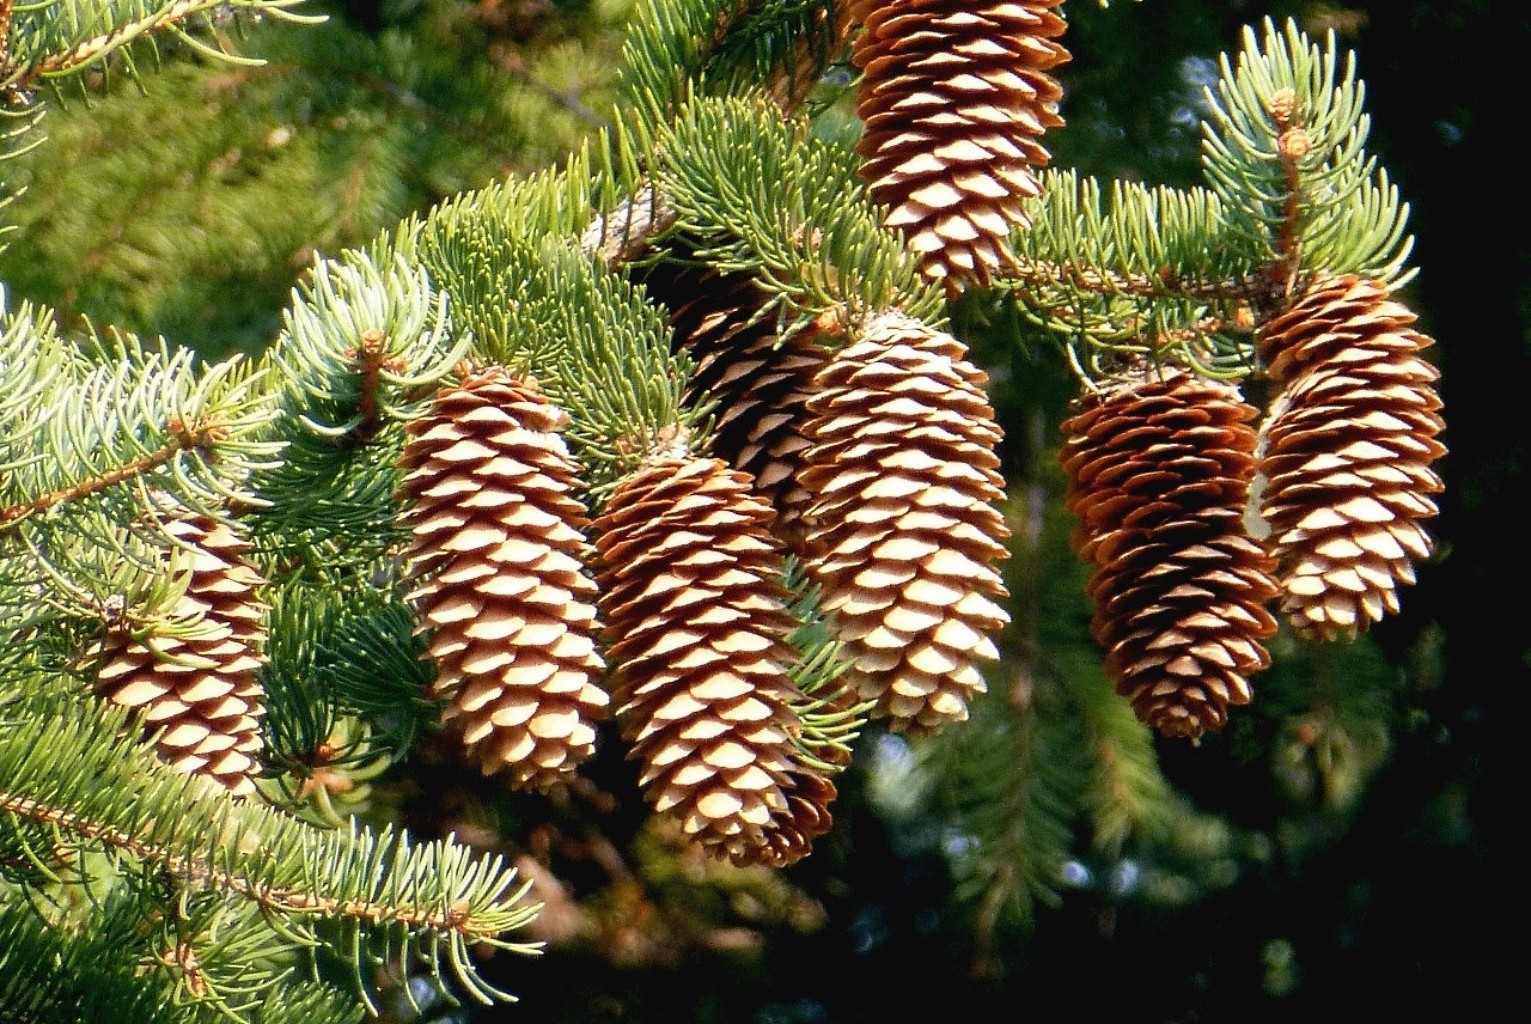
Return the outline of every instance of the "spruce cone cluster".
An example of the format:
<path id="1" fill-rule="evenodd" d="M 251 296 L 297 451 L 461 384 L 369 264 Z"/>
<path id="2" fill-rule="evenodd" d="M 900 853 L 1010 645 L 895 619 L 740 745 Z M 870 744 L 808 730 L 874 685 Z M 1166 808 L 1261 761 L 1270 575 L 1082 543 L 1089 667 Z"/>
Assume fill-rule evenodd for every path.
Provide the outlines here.
<path id="1" fill-rule="evenodd" d="M 985 375 L 967 361 L 962 343 L 898 312 L 871 320 L 860 339 L 836 354 L 816 378 L 806 430 L 814 443 L 806 452 L 802 481 L 816 498 L 808 513 L 808 571 L 823 588 L 823 609 L 833 616 L 862 698 L 876 700 L 876 713 L 891 720 L 891 728 L 919 734 L 967 717 L 970 698 L 986 688 L 977 662 L 998 657 L 989 635 L 1009 620 L 999 603 L 1006 591 L 994 563 L 1004 555 L 1008 530 L 996 506 L 1005 496 L 994 449 L 1001 436 L 983 390 Z"/>
<path id="2" fill-rule="evenodd" d="M 1279 389 L 1265 433 L 1261 470 L 1266 479 L 1261 511 L 1270 528 L 1281 588 L 1281 609 L 1296 632 L 1313 640 L 1352 637 L 1386 614 L 1399 611 L 1398 587 L 1414 582 L 1414 563 L 1429 555 L 1432 543 L 1422 524 L 1438 512 L 1430 497 L 1443 487 L 1431 464 L 1446 451 L 1436 438 L 1443 425 L 1433 384 L 1439 373 L 1418 355 L 1433 342 L 1414 328 L 1415 314 L 1390 299 L 1384 286 L 1349 275 L 1321 278 L 1289 309 L 1265 325 L 1259 336 L 1259 351 Z"/>
<path id="3" fill-rule="evenodd" d="M 1194 738 L 1225 725 L 1229 706 L 1249 703 L 1252 693 L 1248 676 L 1270 665 L 1263 641 L 1275 632 L 1276 622 L 1264 606 L 1275 596 L 1271 556 L 1245 532 L 1244 513 L 1255 464 L 1255 408 L 1242 401 L 1234 388 L 1170 369 L 1150 378 L 1119 381 L 1081 400 L 1063 427 L 1067 440 L 1060 456 L 1070 479 L 1067 506 L 1077 517 L 1075 548 L 1094 567 L 1088 589 L 1096 607 L 1091 630 L 1107 653 L 1106 670 L 1142 719 L 1164 734 Z"/>
<path id="4" fill-rule="evenodd" d="M 769 532 L 772 509 L 751 492 L 751 479 L 717 459 L 676 454 L 653 457 L 616 489 L 596 523 L 601 607 L 606 624 L 618 720 L 631 757 L 642 764 L 640 783 L 656 809 L 707 850 L 738 864 L 788 865 L 806 854 L 813 838 L 828 829 L 834 786 L 798 763 L 794 744 L 800 727 L 790 705 L 799 695 L 786 670 L 796 657 L 785 641 L 794 624 L 783 608 L 782 554 Z"/>
<path id="5" fill-rule="evenodd" d="M 399 495 L 412 540 L 406 554 L 412 575 L 421 581 L 413 593 L 438 673 L 427 695 L 446 704 L 442 718 L 462 740 L 466 754 L 486 775 L 506 771 L 515 785 L 538 790 L 551 788 L 594 751 L 595 723 L 604 716 L 609 697 L 595 682 L 604 665 L 596 646 L 594 585 L 584 569 L 591 550 L 581 530 L 588 523 L 576 493 L 577 469 L 559 432 L 568 417 L 532 388 L 492 369 L 439 392 L 427 414 L 411 422 L 401 464 L 406 473 Z"/>
<path id="6" fill-rule="evenodd" d="M 706 268 L 669 264 L 660 266 L 643 279 L 648 292 L 672 311 L 671 318 L 675 349 L 687 351 L 697 362 L 688 397 L 695 402 L 716 401 L 716 426 L 711 451 L 753 477 L 755 489 L 777 509 L 773 530 L 794 550 L 801 549 L 802 515 L 811 497 L 798 480 L 803 450 L 809 445 L 802 428 L 813 376 L 829 355 L 812 337 L 800 333 L 784 339 L 776 333 L 774 317 L 762 315 L 767 299 L 750 274 L 719 273 Z"/>
<path id="7" fill-rule="evenodd" d="M 237 797 L 254 793 L 255 756 L 263 745 L 259 727 L 264 693 L 257 674 L 264 661 L 264 606 L 258 591 L 265 581 L 243 557 L 250 544 L 225 525 L 203 514 L 170 512 L 164 529 L 183 546 L 166 553 L 171 566 L 190 569 L 189 585 L 165 616 L 178 627 L 140 640 L 121 634 L 110 636 L 90 652 L 97 658 L 96 691 L 101 698 L 135 710 L 152 736 L 159 757 L 177 769 L 215 781 Z"/>
<path id="8" fill-rule="evenodd" d="M 1041 193 L 1034 170 L 1050 159 L 1039 140 L 1046 130 L 1063 125 L 1057 111 L 1062 89 L 1048 71 L 1070 59 L 1058 39 L 1066 24 L 1054 11 L 1062 0 L 852 0 L 852 15 L 863 27 L 852 56 L 861 73 L 856 105 L 865 129 L 858 150 L 873 197 L 888 209 L 886 225 L 903 231 L 926 276 L 944 282 L 953 294 L 967 281 L 983 286 L 1015 263 L 1006 239 L 1012 230 L 1028 226 L 1023 203 Z"/>

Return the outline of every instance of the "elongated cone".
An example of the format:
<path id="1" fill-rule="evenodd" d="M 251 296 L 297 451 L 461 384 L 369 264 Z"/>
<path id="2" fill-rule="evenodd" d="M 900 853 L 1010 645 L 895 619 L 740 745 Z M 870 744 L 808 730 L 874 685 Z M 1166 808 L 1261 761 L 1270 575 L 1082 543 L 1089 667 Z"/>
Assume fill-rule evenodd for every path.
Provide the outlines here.
<path id="1" fill-rule="evenodd" d="M 1070 58 L 1058 40 L 1066 24 L 1054 11 L 1062 0 L 852 0 L 852 13 L 864 28 L 854 46 L 853 61 L 862 71 L 856 104 L 865 129 L 857 150 L 864 160 L 861 171 L 875 199 L 888 209 L 886 224 L 903 232 L 927 276 L 945 283 L 951 294 L 970 282 L 983 286 L 1015 264 L 1007 239 L 1012 230 L 1030 226 L 1023 205 L 1042 191 L 1033 169 L 1046 165 L 1050 156 L 1039 141 L 1046 131 L 1064 124 L 1057 111 L 1062 89 L 1049 71 Z"/>
<path id="2" fill-rule="evenodd" d="M 1233 387 L 1167 368 L 1150 378 L 1118 381 L 1080 400 L 1062 427 L 1066 440 L 1060 456 L 1070 481 L 1067 506 L 1077 517 L 1074 547 L 1094 567 L 1087 590 L 1096 604 L 1091 631 L 1107 653 L 1106 670 L 1142 719 L 1166 735 L 1194 738 L 1225 725 L 1229 706 L 1247 704 L 1253 695 L 1248 677 L 1271 663 L 1263 641 L 1275 633 L 1276 621 L 1264 605 L 1275 597 L 1271 555 L 1244 531 L 1243 519 L 1254 468 L 1256 409 L 1241 400 Z"/>
<path id="3" fill-rule="evenodd" d="M 813 376 L 828 359 L 828 351 L 811 337 L 800 333 L 783 339 L 776 331 L 774 316 L 764 315 L 768 299 L 750 274 L 720 273 L 707 268 L 671 264 L 658 267 L 643 279 L 650 294 L 670 308 L 675 349 L 687 351 L 697 362 L 687 399 L 697 404 L 714 400 L 717 418 L 712 451 L 735 468 L 751 474 L 755 489 L 776 508 L 773 530 L 793 550 L 801 552 L 802 515 L 811 497 L 798 481 L 802 453 L 809 443 L 801 430 Z"/>
<path id="4" fill-rule="evenodd" d="M 515 786 L 544 791 L 561 783 L 594 749 L 597 722 L 604 717 L 609 698 L 596 681 L 605 664 L 596 648 L 595 586 L 585 567 L 594 552 L 581 531 L 590 524 L 577 494 L 579 470 L 559 432 L 568 417 L 533 388 L 491 368 L 437 394 L 427 414 L 411 422 L 401 464 L 406 473 L 398 495 L 412 539 L 405 558 L 418 583 L 412 594 L 437 672 L 427 696 L 446 703 L 442 719 L 460 738 L 467 756 L 487 775 L 506 771 Z"/>
<path id="5" fill-rule="evenodd" d="M 606 622 L 619 726 L 642 770 L 640 782 L 653 806 L 711 854 L 738 864 L 787 865 L 807 854 L 812 839 L 829 828 L 834 786 L 798 761 L 794 744 L 801 727 L 789 704 L 800 695 L 786 672 L 796 655 L 784 641 L 794 624 L 785 610 L 781 548 L 769 533 L 770 507 L 750 492 L 751 480 L 716 458 L 673 453 L 654 456 L 618 486 L 596 523 L 601 607 Z"/>
<path id="6" fill-rule="evenodd" d="M 1278 560 L 1282 612 L 1299 636 L 1321 640 L 1352 638 L 1388 613 L 1399 611 L 1398 588 L 1415 581 L 1415 564 L 1429 556 L 1433 543 L 1423 524 L 1438 513 L 1432 497 L 1443 485 L 1431 464 L 1446 452 L 1436 437 L 1444 427 L 1434 383 L 1439 372 L 1418 354 L 1434 342 L 1414 328 L 1415 314 L 1390 298 L 1385 286 L 1349 274 L 1323 278 L 1259 332 L 1259 350 L 1279 388 L 1266 425 L 1260 469 L 1266 479 L 1261 508 Z"/>
<path id="7" fill-rule="evenodd" d="M 242 556 L 250 545 L 227 525 L 203 514 L 180 511 L 168 514 L 163 527 L 179 544 L 166 553 L 167 563 L 179 571 L 189 569 L 188 586 L 163 617 L 176 628 L 135 638 L 114 634 L 92 650 L 99 660 L 95 691 L 104 699 L 136 710 L 153 739 L 159 757 L 181 771 L 211 779 L 239 797 L 254 793 L 255 757 L 263 745 L 258 722 L 264 712 L 259 670 L 264 663 L 265 607 L 258 594 L 265 581 Z"/>
<path id="8" fill-rule="evenodd" d="M 860 697 L 877 701 L 873 714 L 890 719 L 891 730 L 922 734 L 967 717 L 970 698 L 986 688 L 978 663 L 998 657 L 991 635 L 1009 620 L 999 603 L 1006 591 L 994 564 L 1004 556 L 1008 531 L 998 507 L 1005 495 L 995 447 L 1002 436 L 983 390 L 987 376 L 967 361 L 965 347 L 953 337 L 895 311 L 872 319 L 857 342 L 838 352 L 817 376 L 806 431 L 814 443 L 805 454 L 804 484 L 816 498 L 808 513 L 808 572 L 822 587 L 822 605 L 844 647 Z"/>

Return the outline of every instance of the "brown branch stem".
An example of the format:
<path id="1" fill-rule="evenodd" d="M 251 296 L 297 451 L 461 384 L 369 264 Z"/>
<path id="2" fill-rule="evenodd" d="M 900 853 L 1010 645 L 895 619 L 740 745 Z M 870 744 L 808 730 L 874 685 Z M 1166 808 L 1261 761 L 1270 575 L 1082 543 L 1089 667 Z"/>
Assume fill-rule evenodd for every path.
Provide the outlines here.
<path id="1" fill-rule="evenodd" d="M 378 394 L 383 369 L 398 369 L 398 361 L 388 359 L 386 352 L 387 337 L 381 329 L 370 328 L 362 334 L 359 346 L 348 354 L 361 363 L 361 380 L 358 407 L 359 422 L 353 433 L 363 444 L 373 439 L 380 426 Z"/>
<path id="2" fill-rule="evenodd" d="M 1258 280 L 1252 277 L 1214 281 L 1188 280 L 1168 272 L 1157 274 L 1123 274 L 1112 271 L 1080 266 L 1070 262 L 1058 263 L 1021 257 L 1012 280 L 1031 285 L 1067 285 L 1082 291 L 1149 297 L 1173 296 L 1201 300 L 1222 300 L 1252 296 L 1259 292 Z"/>
<path id="3" fill-rule="evenodd" d="M 1297 111 L 1295 93 L 1289 89 L 1281 89 L 1270 98 L 1267 109 L 1277 133 L 1276 147 L 1281 163 L 1286 192 L 1277 246 L 1280 259 L 1273 271 L 1284 295 L 1291 293 L 1300 264 L 1299 216 L 1300 212 L 1301 160 L 1311 149 L 1311 140 L 1304 126 L 1293 121 Z"/>
<path id="4" fill-rule="evenodd" d="M 461 902 L 443 912 L 362 900 L 343 900 L 333 897 L 279 888 L 216 866 L 207 859 L 177 852 L 162 844 L 148 842 L 106 824 L 27 798 L 0 791 L 0 811 L 71 832 L 156 864 L 177 878 L 247 897 L 268 911 L 295 914 L 314 914 L 355 918 L 376 924 L 385 922 L 456 932 L 473 941 L 494 937 L 494 931 L 476 926 Z"/>
<path id="5" fill-rule="evenodd" d="M 226 431 L 214 425 L 188 426 L 173 421 L 170 425 L 171 439 L 158 449 L 97 476 L 37 497 L 23 503 L 0 509 L 0 529 L 7 528 L 29 515 L 46 510 L 63 502 L 78 500 L 130 479 L 147 473 L 169 462 L 181 452 L 198 448 L 226 437 Z"/>
<path id="6" fill-rule="evenodd" d="M 133 22 L 83 42 L 66 52 L 52 55 L 25 69 L 13 85 L 23 88 L 39 78 L 64 72 L 88 63 L 115 47 L 145 34 L 168 27 L 199 11 L 211 8 L 214 4 L 206 0 L 179 0 L 175 4 L 158 14 Z"/>

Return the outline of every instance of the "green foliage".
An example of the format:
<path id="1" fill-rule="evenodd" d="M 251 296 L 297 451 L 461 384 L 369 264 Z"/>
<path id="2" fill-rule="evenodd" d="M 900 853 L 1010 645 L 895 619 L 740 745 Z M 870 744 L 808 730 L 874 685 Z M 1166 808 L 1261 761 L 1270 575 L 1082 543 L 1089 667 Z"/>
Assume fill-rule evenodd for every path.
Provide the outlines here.
<path id="1" fill-rule="evenodd" d="M 237 803 L 158 762 L 138 740 L 124 736 L 125 711 L 98 706 L 83 715 L 79 697 L 28 698 L 23 719 L 15 703 L 0 731 L 0 776 L 8 836 L 22 841 L 30 861 L 45 865 L 59 843 L 71 856 L 99 849 L 138 865 L 124 872 L 119 884 L 139 887 L 138 898 L 163 901 L 172 896 L 179 902 L 204 972 L 224 956 L 230 978 L 243 978 L 221 1002 L 259 1001 L 260 992 L 281 981 L 290 967 L 243 977 L 252 960 L 244 944 L 282 950 L 287 957 L 323 947 L 346 964 L 357 993 L 370 1000 L 372 964 L 406 964 L 422 956 L 436 978 L 445 963 L 465 990 L 481 1000 L 504 996 L 476 976 L 469 943 L 487 943 L 528 953 L 533 947 L 496 937 L 523 925 L 535 915 L 513 870 L 450 842 L 415 845 L 404 832 L 319 831 L 258 804 Z M 225 928 L 224 905 L 235 897 L 246 905 Z"/>
<path id="2" fill-rule="evenodd" d="M 91 101 L 48 113 L 46 146 L 37 131 L 15 140 L 36 147 L 5 170 L 7 184 L 25 191 L 6 216 L 16 230 L 0 260 L 0 274 L 12 287 L 56 306 L 72 324 L 78 314 L 144 334 L 164 334 L 213 358 L 233 349 L 254 353 L 270 343 L 285 296 L 316 255 L 364 245 L 415 210 L 508 173 L 545 166 L 604 123 L 597 113 L 611 89 L 616 41 L 600 31 L 626 17 L 625 3 L 606 3 L 582 21 L 555 21 L 529 46 L 500 36 L 462 4 L 432 3 L 418 21 L 391 22 L 369 32 L 334 15 L 320 25 L 262 22 L 242 31 L 241 51 L 260 59 L 254 65 L 197 59 L 172 61 L 143 83 L 117 82 Z M 223 25 L 218 39 L 234 39 Z"/>
<path id="3" fill-rule="evenodd" d="M 1287 264 L 1295 256 L 1301 270 L 1355 273 L 1400 288 L 1413 274 L 1405 265 L 1413 244 L 1405 229 L 1408 212 L 1386 175 L 1364 149 L 1371 122 L 1362 105 L 1365 90 L 1356 77 L 1353 56 L 1342 56 L 1332 33 L 1323 48 L 1308 40 L 1292 22 L 1282 32 L 1268 20 L 1262 36 L 1247 28 L 1237 64 L 1224 55 L 1217 91 L 1207 91 L 1212 115 L 1205 124 L 1203 165 L 1212 188 L 1224 199 L 1233 233 L 1262 248 L 1261 261 Z"/>
<path id="4" fill-rule="evenodd" d="M 760 100 L 697 98 L 687 104 L 656 141 L 660 162 L 655 179 L 677 211 L 675 226 L 702 260 L 722 270 L 749 270 L 779 305 L 776 314 L 785 332 L 798 330 L 822 315 L 831 314 L 848 327 L 881 310 L 897 308 L 937 325 L 941 320 L 941 301 L 935 289 L 915 275 L 913 260 L 895 234 L 883 228 L 856 176 L 854 157 L 806 136 L 803 126 L 783 121 L 775 108 Z"/>
<path id="5" fill-rule="evenodd" d="M 832 47 L 835 0 L 768 0 L 752 3 L 729 0 L 646 0 L 627 37 L 621 83 L 626 105 L 637 109 L 640 121 L 651 127 L 667 123 L 696 92 L 713 96 L 726 96 L 751 89 L 777 73 L 793 74 L 804 61 L 817 68 L 833 57 Z"/>

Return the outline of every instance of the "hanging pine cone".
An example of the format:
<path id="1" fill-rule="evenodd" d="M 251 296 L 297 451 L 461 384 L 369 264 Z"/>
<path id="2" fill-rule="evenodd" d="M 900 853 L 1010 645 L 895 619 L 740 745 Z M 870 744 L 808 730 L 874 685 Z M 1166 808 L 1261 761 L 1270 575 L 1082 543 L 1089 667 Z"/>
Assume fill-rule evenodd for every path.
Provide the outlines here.
<path id="1" fill-rule="evenodd" d="M 886 225 L 901 230 L 920 259 L 923 272 L 955 293 L 966 281 L 988 286 L 993 275 L 1014 266 L 1007 239 L 1012 229 L 1030 226 L 1022 206 L 1041 191 L 1033 169 L 1045 165 L 1050 157 L 1038 140 L 1047 130 L 1064 124 L 1057 111 L 1062 89 L 1048 71 L 1070 59 L 1068 53 L 1055 39 L 1063 34 L 1066 22 L 1053 11 L 1062 0 L 852 0 L 853 16 L 863 25 L 852 59 L 862 71 L 856 106 L 866 129 L 857 149 L 874 199 L 888 209 Z"/>
<path id="2" fill-rule="evenodd" d="M 890 728 L 918 735 L 967 717 L 970 697 L 986 689 L 977 662 L 998 657 L 990 635 L 1009 620 L 999 603 L 1006 590 L 993 564 L 1003 556 L 1007 528 L 997 506 L 1005 497 L 995 447 L 1002 436 L 984 393 L 985 375 L 967 361 L 962 343 L 896 311 L 871 320 L 860 339 L 835 355 L 816 380 L 806 431 L 815 443 L 805 453 L 804 483 L 816 498 L 809 510 L 807 570 L 823 590 L 822 606 L 843 643 L 861 699 L 876 700 L 874 714 L 891 719 Z"/>
<path id="3" fill-rule="evenodd" d="M 257 593 L 265 581 L 242 556 L 250 545 L 227 525 L 202 514 L 175 510 L 164 517 L 164 530 L 181 545 L 166 554 L 167 564 L 190 572 L 187 588 L 163 617 L 177 628 L 135 637 L 115 633 L 90 651 L 98 665 L 95 688 L 101 698 L 135 710 L 152 736 L 160 758 L 183 772 L 211 779 L 239 797 L 254 793 L 255 756 L 263 745 L 258 722 L 263 713 L 263 690 L 257 674 L 264 661 L 264 606 Z"/>
<path id="4" fill-rule="evenodd" d="M 1060 456 L 1070 482 L 1067 506 L 1077 517 L 1075 547 L 1094 567 L 1088 589 L 1096 607 L 1091 631 L 1107 653 L 1106 670 L 1142 719 L 1166 735 L 1194 738 L 1225 725 L 1229 706 L 1250 702 L 1249 675 L 1270 665 L 1264 643 L 1277 626 L 1264 605 L 1275 596 L 1271 556 L 1244 531 L 1243 516 L 1254 471 L 1255 430 L 1248 424 L 1258 413 L 1231 387 L 1169 368 L 1151 379 L 1120 381 L 1081 400 L 1062 426 L 1066 440 Z"/>
<path id="5" fill-rule="evenodd" d="M 833 786 L 797 761 L 794 744 L 801 727 L 789 705 L 798 694 L 786 671 L 795 656 L 784 640 L 794 625 L 783 604 L 782 553 L 768 532 L 772 509 L 750 493 L 750 479 L 717 459 L 678 454 L 654 456 L 619 486 L 596 523 L 601 605 L 609 638 L 618 720 L 632 757 L 643 764 L 640 781 L 657 812 L 667 815 L 708 852 L 738 864 L 786 865 L 805 855 L 813 838 L 828 829 Z"/>
<path id="6" fill-rule="evenodd" d="M 777 508 L 773 529 L 793 550 L 801 549 L 801 518 L 811 497 L 798 481 L 802 452 L 808 444 L 801 427 L 813 375 L 827 362 L 828 352 L 808 335 L 796 334 L 784 339 L 777 334 L 774 316 L 760 316 L 768 301 L 749 273 L 719 273 L 704 267 L 665 263 L 643 278 L 649 293 L 670 309 L 675 349 L 687 351 L 697 362 L 687 398 L 691 403 L 717 402 L 717 419 L 712 451 L 735 468 L 751 474 L 757 491 Z"/>
<path id="7" fill-rule="evenodd" d="M 559 432 L 568 418 L 534 389 L 493 368 L 439 392 L 427 414 L 410 423 L 400 466 L 407 472 L 398 496 L 404 507 L 401 522 L 410 529 L 409 572 L 421 580 L 413 594 L 438 672 L 427 696 L 446 703 L 442 719 L 462 741 L 467 756 L 487 775 L 505 771 L 516 786 L 545 791 L 566 778 L 594 750 L 595 723 L 604 716 L 609 697 L 594 681 L 604 666 L 595 644 L 594 585 L 584 569 L 592 550 L 580 530 L 589 525 L 583 505 L 576 498 L 578 471 Z"/>
<path id="8" fill-rule="evenodd" d="M 1385 614 L 1399 611 L 1398 588 L 1415 581 L 1414 564 L 1430 555 L 1432 544 L 1422 524 L 1438 513 L 1430 496 L 1441 491 L 1443 483 L 1430 465 L 1446 452 L 1435 436 L 1444 428 L 1434 384 L 1439 372 L 1417 354 L 1434 342 L 1414 329 L 1415 314 L 1390 298 L 1385 286 L 1350 275 L 1322 278 L 1289 309 L 1261 329 L 1258 348 L 1279 390 L 1266 426 L 1261 471 L 1266 479 L 1261 512 L 1270 528 L 1281 588 L 1281 610 L 1297 633 L 1311 639 L 1352 638 Z"/>

